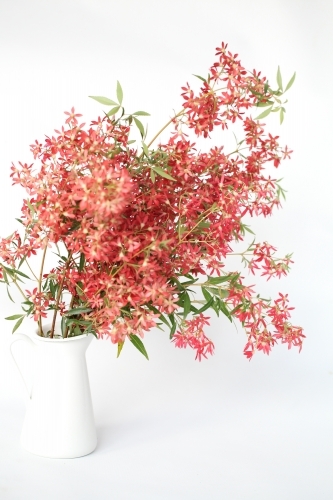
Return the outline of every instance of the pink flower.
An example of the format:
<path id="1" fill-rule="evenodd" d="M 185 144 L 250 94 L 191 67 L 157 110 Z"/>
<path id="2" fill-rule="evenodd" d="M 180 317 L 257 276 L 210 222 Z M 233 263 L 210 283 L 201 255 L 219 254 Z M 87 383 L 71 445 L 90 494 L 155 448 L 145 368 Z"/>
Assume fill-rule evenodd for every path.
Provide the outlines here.
<path id="1" fill-rule="evenodd" d="M 64 114 L 68 115 L 68 118 L 67 118 L 65 123 L 68 124 L 73 125 L 77 125 L 78 123 L 76 118 L 83 116 L 80 114 L 76 114 L 75 111 L 74 106 L 73 108 L 72 106 L 70 114 L 69 112 L 64 112 Z"/>

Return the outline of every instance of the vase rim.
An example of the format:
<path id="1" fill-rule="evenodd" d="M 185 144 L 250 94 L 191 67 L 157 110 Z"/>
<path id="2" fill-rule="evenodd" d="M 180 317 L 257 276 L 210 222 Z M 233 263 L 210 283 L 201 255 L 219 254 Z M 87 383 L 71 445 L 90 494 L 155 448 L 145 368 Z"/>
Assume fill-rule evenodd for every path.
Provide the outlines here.
<path id="1" fill-rule="evenodd" d="M 33 337 L 38 339 L 39 341 L 48 342 L 65 342 L 78 340 L 82 338 L 83 337 L 85 338 L 89 336 L 89 333 L 84 334 L 73 337 L 70 337 L 64 338 L 60 335 L 57 334 L 57 336 L 52 338 L 48 337 L 40 336 L 39 333 L 38 329 L 33 330 Z M 47 331 L 51 327 L 51 323 L 44 326 L 43 327 L 43 331 Z M 56 326 L 60 326 L 59 322 Z"/>

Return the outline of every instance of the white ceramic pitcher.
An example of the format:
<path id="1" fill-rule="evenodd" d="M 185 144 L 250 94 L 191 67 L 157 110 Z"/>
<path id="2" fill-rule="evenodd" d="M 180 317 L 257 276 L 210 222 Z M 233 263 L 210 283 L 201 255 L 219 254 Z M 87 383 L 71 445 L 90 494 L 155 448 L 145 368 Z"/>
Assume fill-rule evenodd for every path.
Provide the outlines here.
<path id="1" fill-rule="evenodd" d="M 28 394 L 27 409 L 21 436 L 21 446 L 31 453 L 49 458 L 75 458 L 89 454 L 96 448 L 97 441 L 85 353 L 93 337 L 92 334 L 68 338 L 43 338 L 36 333 L 31 336 L 18 333 L 14 333 L 10 341 L 10 350 L 23 379 Z M 34 350 L 34 375 L 32 387 L 29 389 L 12 352 L 12 344 L 18 341 L 24 341 L 27 347 Z"/>

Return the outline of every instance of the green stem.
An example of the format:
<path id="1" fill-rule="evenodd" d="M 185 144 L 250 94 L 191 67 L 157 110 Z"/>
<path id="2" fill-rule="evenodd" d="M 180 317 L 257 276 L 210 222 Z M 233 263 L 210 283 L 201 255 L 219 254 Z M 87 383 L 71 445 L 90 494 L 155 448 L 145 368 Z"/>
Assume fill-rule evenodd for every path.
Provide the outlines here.
<path id="1" fill-rule="evenodd" d="M 183 109 L 178 113 L 165 124 L 157 133 L 147 145 L 148 149 L 152 144 L 163 131 L 177 118 L 185 113 L 185 109 Z M 141 159 L 143 155 L 143 151 L 140 156 Z"/>
<path id="2" fill-rule="evenodd" d="M 73 307 L 75 298 L 75 294 L 73 294 L 71 300 L 69 307 L 70 311 Z M 68 336 L 68 334 L 69 326 L 66 326 L 64 334 L 64 338 L 67 338 Z"/>
<path id="3" fill-rule="evenodd" d="M 25 260 L 25 262 L 27 265 L 30 271 L 36 280 L 37 281 L 38 281 L 38 277 L 36 275 L 33 271 L 30 265 L 29 264 L 28 260 Z"/>
<path id="4" fill-rule="evenodd" d="M 16 281 L 14 279 L 13 282 L 16 286 L 20 292 L 22 296 L 22 298 L 23 296 L 26 301 L 27 299 L 27 298 L 23 291 Z"/>
<path id="5" fill-rule="evenodd" d="M 58 290 L 53 318 L 50 335 L 50 338 L 53 338 L 56 320 L 58 309 L 59 304 L 62 293 L 63 286 L 65 278 L 66 272 L 69 266 L 71 260 L 72 254 L 70 253 L 67 260 L 64 270 L 60 285 Z"/>
<path id="6" fill-rule="evenodd" d="M 42 283 L 43 273 L 45 261 L 46 253 L 48 246 L 48 238 L 46 238 L 46 240 L 44 250 L 43 252 L 41 265 L 39 278 L 38 283 L 38 292 L 41 293 L 42 289 Z M 38 324 L 40 336 L 43 337 L 42 321 L 41 316 L 40 316 L 38 320 Z"/>
<path id="7" fill-rule="evenodd" d="M 227 154 L 226 153 L 226 157 L 228 157 L 236 153 L 237 153 L 242 150 L 247 149 L 249 148 L 245 146 L 242 148 L 238 148 L 235 150 Z"/>

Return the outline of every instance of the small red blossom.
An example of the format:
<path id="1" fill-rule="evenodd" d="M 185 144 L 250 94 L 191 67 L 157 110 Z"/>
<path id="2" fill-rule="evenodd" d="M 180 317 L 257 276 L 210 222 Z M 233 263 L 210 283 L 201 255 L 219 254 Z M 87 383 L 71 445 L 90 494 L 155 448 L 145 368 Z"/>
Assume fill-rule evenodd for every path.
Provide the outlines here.
<path id="1" fill-rule="evenodd" d="M 64 112 L 68 117 L 65 122 L 67 124 L 73 125 L 73 126 L 78 124 L 77 117 L 81 117 L 83 115 L 75 113 L 75 110 L 73 106 L 71 109 L 71 112 Z"/>

